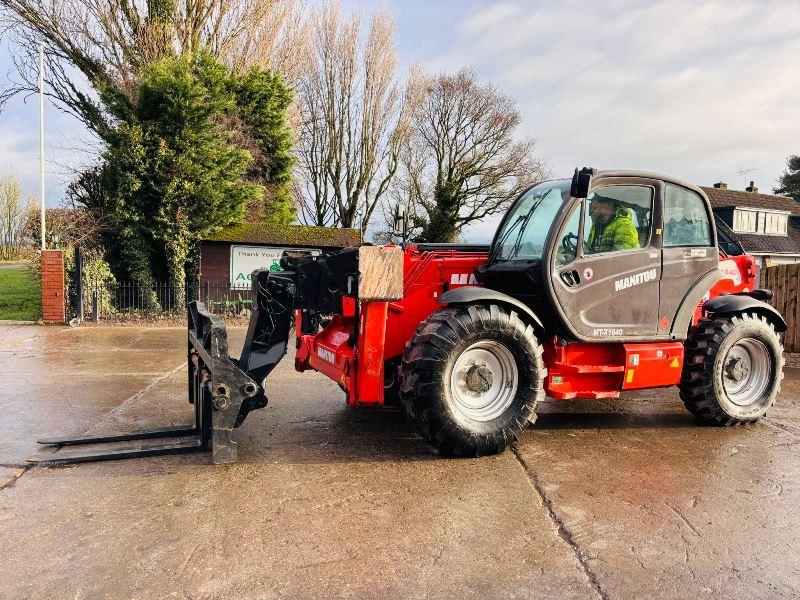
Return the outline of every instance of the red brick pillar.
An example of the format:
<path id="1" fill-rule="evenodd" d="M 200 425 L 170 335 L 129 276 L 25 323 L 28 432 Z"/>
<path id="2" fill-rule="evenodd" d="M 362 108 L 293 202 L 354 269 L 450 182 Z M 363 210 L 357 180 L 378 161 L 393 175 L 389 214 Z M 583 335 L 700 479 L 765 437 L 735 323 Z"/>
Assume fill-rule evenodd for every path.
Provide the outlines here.
<path id="1" fill-rule="evenodd" d="M 46 323 L 65 323 L 65 290 L 63 254 L 61 250 L 41 250 L 42 289 L 42 320 Z"/>

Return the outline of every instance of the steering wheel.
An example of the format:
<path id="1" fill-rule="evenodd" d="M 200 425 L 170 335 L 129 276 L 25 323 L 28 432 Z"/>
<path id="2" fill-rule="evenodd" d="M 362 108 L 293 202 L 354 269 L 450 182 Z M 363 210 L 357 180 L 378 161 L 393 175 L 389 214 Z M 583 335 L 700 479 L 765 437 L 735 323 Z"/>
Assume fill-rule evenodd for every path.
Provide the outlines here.
<path id="1" fill-rule="evenodd" d="M 568 253 L 568 255 L 574 256 L 577 254 L 578 236 L 573 233 L 567 233 L 562 239 L 561 246 L 562 244 L 562 249 Z"/>

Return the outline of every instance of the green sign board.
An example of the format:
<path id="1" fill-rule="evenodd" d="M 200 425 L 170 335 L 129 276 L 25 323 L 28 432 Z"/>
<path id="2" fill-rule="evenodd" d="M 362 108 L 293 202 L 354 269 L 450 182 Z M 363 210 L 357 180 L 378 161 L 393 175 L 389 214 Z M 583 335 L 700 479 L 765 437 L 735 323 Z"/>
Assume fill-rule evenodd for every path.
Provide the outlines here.
<path id="1" fill-rule="evenodd" d="M 232 245 L 230 249 L 230 284 L 242 287 L 249 286 L 251 273 L 258 269 L 268 269 L 274 271 L 281 270 L 279 263 L 284 251 L 289 250 L 295 250 L 294 248 L 255 246 Z M 313 249 L 303 249 L 308 251 L 317 256 L 321 251 Z"/>

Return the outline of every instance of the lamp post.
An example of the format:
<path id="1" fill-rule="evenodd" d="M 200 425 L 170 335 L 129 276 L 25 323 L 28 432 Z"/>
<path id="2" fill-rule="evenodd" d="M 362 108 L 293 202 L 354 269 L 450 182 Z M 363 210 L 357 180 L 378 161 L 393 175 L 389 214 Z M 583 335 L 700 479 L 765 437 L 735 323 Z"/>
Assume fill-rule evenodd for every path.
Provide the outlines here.
<path id="1" fill-rule="evenodd" d="M 41 249 L 46 250 L 45 211 L 45 181 L 44 148 L 44 42 L 39 42 L 39 84 L 40 116 L 40 214 Z"/>

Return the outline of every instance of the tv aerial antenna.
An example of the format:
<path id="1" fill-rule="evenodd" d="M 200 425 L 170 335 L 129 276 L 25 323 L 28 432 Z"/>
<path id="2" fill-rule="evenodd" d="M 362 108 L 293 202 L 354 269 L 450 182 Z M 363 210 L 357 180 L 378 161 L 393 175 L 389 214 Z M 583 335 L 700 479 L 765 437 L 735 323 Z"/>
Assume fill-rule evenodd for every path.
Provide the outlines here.
<path id="1" fill-rule="evenodd" d="M 742 189 L 746 188 L 749 184 L 748 178 L 751 173 L 759 172 L 759 169 L 755 168 L 746 169 L 741 166 L 737 171 L 738 174 L 745 177 L 745 182 Z"/>

